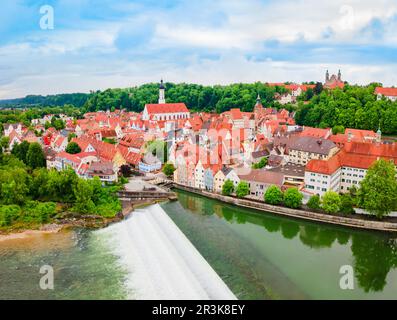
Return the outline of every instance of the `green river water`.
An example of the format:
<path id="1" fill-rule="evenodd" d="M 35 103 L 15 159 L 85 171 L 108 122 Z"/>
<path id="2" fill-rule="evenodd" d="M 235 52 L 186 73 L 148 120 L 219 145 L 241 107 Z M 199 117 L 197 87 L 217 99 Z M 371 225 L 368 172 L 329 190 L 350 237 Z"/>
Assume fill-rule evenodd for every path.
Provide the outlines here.
<path id="1" fill-rule="evenodd" d="M 387 234 L 363 231 L 296 220 L 236 207 L 185 192 L 178 192 L 179 201 L 165 203 L 161 206 L 239 299 L 397 299 L 397 240 Z M 17 239 L 0 242 L 0 299 L 125 299 L 131 296 L 131 290 L 126 284 L 129 271 L 109 244 L 111 237 L 105 232 L 79 230 L 56 234 L 32 236 L 28 239 Z M 39 289 L 39 269 L 44 263 L 54 266 L 56 281 L 55 290 L 47 291 Z M 354 290 L 342 290 L 339 284 L 341 276 L 340 268 L 345 265 L 352 265 L 354 273 Z"/>

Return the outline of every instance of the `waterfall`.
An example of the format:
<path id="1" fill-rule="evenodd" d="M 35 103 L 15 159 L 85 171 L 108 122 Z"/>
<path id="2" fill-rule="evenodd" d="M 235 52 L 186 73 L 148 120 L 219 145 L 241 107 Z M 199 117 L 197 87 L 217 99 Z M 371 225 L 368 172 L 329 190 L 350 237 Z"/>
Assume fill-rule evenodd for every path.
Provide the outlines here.
<path id="1" fill-rule="evenodd" d="M 106 237 L 106 242 L 118 257 L 121 265 L 128 270 L 129 275 L 126 284 L 131 293 L 130 298 L 135 299 L 193 300 L 232 300 L 237 299 L 223 281 L 187 238 L 174 223 L 159 205 L 154 205 L 144 209 L 136 210 L 128 219 L 97 232 Z"/>

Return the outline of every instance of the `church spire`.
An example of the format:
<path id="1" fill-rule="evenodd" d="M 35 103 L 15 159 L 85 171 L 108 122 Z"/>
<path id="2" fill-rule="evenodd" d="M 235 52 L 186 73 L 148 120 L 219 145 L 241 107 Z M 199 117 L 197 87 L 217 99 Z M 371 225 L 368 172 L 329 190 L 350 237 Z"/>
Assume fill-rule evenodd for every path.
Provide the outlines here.
<path id="1" fill-rule="evenodd" d="M 328 82 L 330 78 L 329 77 L 329 72 L 327 69 L 326 74 L 326 82 Z"/>
<path id="2" fill-rule="evenodd" d="M 161 79 L 159 89 L 159 102 L 157 103 L 162 104 L 166 103 L 165 100 L 165 87 L 163 81 L 163 79 Z"/>

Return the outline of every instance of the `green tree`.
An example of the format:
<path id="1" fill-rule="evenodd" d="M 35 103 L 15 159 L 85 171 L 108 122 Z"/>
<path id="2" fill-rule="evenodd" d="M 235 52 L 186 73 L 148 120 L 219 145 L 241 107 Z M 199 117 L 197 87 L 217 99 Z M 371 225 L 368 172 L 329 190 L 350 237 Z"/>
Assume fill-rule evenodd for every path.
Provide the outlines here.
<path id="1" fill-rule="evenodd" d="M 332 129 L 332 133 L 335 135 L 339 133 L 343 134 L 345 131 L 345 127 L 341 125 L 335 125 Z"/>
<path id="2" fill-rule="evenodd" d="M 265 157 L 263 157 L 259 162 L 252 165 L 252 168 L 255 169 L 260 169 L 264 168 L 267 164 L 268 163 L 268 159 Z"/>
<path id="3" fill-rule="evenodd" d="M 5 136 L 3 136 L 2 138 L 1 136 L 0 143 L 0 148 L 2 148 L 4 150 L 8 149 L 10 141 L 10 138 Z"/>
<path id="4" fill-rule="evenodd" d="M 68 142 L 69 142 L 74 138 L 78 136 L 76 134 L 72 132 L 73 133 L 69 133 L 68 136 Z"/>
<path id="5" fill-rule="evenodd" d="M 284 203 L 287 207 L 297 209 L 295 208 L 300 208 L 302 204 L 303 195 L 301 194 L 297 188 L 288 188 L 284 194 Z"/>
<path id="6" fill-rule="evenodd" d="M 81 149 L 79 145 L 75 142 L 69 142 L 65 150 L 67 153 L 72 154 L 77 154 L 81 152 Z"/>
<path id="7" fill-rule="evenodd" d="M 338 193 L 332 191 L 328 191 L 323 195 L 322 200 L 322 209 L 328 213 L 332 214 L 335 213 L 339 212 L 341 208 L 341 201 L 340 197 Z"/>
<path id="8" fill-rule="evenodd" d="M 364 179 L 361 183 L 361 186 L 358 192 L 358 202 L 359 206 L 380 218 L 389 214 L 389 213 L 397 208 L 397 191 L 396 172 L 394 163 L 383 159 L 380 159 L 373 164 L 369 169 Z"/>
<path id="9" fill-rule="evenodd" d="M 231 195 L 234 191 L 234 186 L 233 182 L 229 179 L 225 181 L 222 187 L 222 194 L 226 196 L 227 196 Z"/>
<path id="10" fill-rule="evenodd" d="M 24 141 L 20 144 L 15 144 L 11 152 L 15 156 L 26 164 L 27 164 L 27 154 L 29 149 L 30 143 L 26 141 Z"/>
<path id="11" fill-rule="evenodd" d="M 26 164 L 33 169 L 44 167 L 46 166 L 46 162 L 43 150 L 39 143 L 33 143 L 29 145 L 29 148 L 26 157 Z"/>
<path id="12" fill-rule="evenodd" d="M 341 205 L 340 212 L 344 214 L 354 214 L 355 212 L 354 207 L 353 209 L 354 203 L 353 199 L 350 194 L 343 194 L 340 196 L 341 200 Z"/>
<path id="13" fill-rule="evenodd" d="M 241 181 L 237 186 L 236 190 L 236 194 L 238 198 L 242 198 L 246 197 L 249 193 L 250 191 L 248 183 L 244 181 Z"/>
<path id="14" fill-rule="evenodd" d="M 87 181 L 83 179 L 79 179 L 76 185 L 74 190 L 75 198 L 75 203 L 73 209 L 75 212 L 86 214 L 95 212 L 95 205 L 92 199 L 94 193 L 93 186 Z"/>
<path id="15" fill-rule="evenodd" d="M 274 186 L 270 186 L 266 191 L 264 197 L 265 202 L 272 205 L 278 205 L 282 203 L 283 199 L 283 193 L 279 187 L 272 185 Z"/>
<path id="16" fill-rule="evenodd" d="M 310 209 L 317 210 L 321 208 L 321 203 L 319 195 L 314 195 L 312 196 L 311 196 L 307 204 L 307 205 Z"/>
<path id="17" fill-rule="evenodd" d="M 163 168 L 163 172 L 167 177 L 171 177 L 174 173 L 175 169 L 176 170 L 173 164 L 171 163 L 166 163 Z"/>

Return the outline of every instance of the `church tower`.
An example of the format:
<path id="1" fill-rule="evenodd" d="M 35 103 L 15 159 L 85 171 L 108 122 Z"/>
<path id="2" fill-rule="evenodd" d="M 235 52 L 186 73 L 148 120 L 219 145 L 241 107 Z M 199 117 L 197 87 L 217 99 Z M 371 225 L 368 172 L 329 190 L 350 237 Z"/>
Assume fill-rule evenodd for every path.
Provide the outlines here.
<path id="1" fill-rule="evenodd" d="M 329 75 L 329 71 L 327 69 L 326 74 L 326 79 L 325 83 L 327 83 L 330 79 Z"/>
<path id="2" fill-rule="evenodd" d="M 165 88 L 162 78 L 160 83 L 159 90 L 159 102 L 157 103 L 161 104 L 165 104 L 166 103 L 165 100 Z"/>
<path id="3" fill-rule="evenodd" d="M 382 141 L 382 132 L 380 127 L 380 123 L 379 126 L 378 130 L 376 134 L 376 141 L 377 143 L 381 143 Z"/>
<path id="4" fill-rule="evenodd" d="M 339 69 L 338 74 L 338 81 L 341 81 L 342 79 L 341 71 Z"/>

